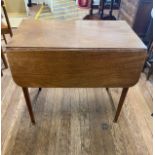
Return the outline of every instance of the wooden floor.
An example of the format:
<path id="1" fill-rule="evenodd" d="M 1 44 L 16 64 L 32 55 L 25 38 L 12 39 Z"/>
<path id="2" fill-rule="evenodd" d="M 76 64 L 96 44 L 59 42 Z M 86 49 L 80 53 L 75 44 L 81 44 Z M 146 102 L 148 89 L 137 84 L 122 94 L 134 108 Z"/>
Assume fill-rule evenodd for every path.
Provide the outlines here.
<path id="1" fill-rule="evenodd" d="M 145 74 L 142 73 L 141 77 L 137 85 L 136 85 L 130 89 L 117 124 L 112 122 L 120 95 L 122 89 L 110 89 L 111 99 L 104 88 L 90 89 L 84 89 L 80 88 L 78 89 L 68 88 L 64 89 L 58 88 L 53 88 L 47 89 L 43 88 L 40 94 L 37 94 L 38 89 L 30 89 L 30 92 L 37 124 L 35 126 L 31 124 L 26 106 L 21 89 L 12 80 L 9 69 L 3 71 L 3 76 L 1 80 L 2 85 L 1 92 L 2 101 L 1 105 L 2 109 L 2 155 L 152 155 L 152 139 L 153 135 L 152 130 L 152 124 L 153 124 L 151 115 L 152 111 L 152 84 L 146 80 Z"/>

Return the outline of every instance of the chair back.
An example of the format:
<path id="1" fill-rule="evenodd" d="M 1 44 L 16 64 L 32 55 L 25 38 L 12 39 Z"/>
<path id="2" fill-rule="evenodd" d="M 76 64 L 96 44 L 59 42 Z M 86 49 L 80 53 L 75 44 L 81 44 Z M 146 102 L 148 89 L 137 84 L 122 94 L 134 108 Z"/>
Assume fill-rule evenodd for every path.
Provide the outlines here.
<path id="1" fill-rule="evenodd" d="M 100 3 L 98 7 L 98 12 L 94 14 L 93 12 L 94 8 L 93 3 L 94 5 L 94 0 L 91 0 L 90 3 L 90 7 L 89 14 L 84 17 L 83 19 L 86 20 L 101 20 L 103 13 L 103 9 L 102 6 L 103 8 L 104 3 L 104 0 L 100 0 L 100 2 L 98 3 Z M 101 4 L 103 3 L 103 5 Z"/>

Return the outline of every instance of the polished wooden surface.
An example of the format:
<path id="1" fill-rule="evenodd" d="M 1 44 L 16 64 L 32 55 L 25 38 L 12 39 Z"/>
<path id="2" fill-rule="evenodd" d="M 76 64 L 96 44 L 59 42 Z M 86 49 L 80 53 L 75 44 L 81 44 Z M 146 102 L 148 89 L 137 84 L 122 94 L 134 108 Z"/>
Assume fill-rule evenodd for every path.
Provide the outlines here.
<path id="1" fill-rule="evenodd" d="M 112 52 L 107 50 L 106 52 L 95 52 L 94 49 L 91 53 L 91 51 L 80 52 L 70 51 L 37 52 L 32 51 L 30 52 L 9 52 L 8 57 L 10 65 L 12 72 L 13 78 L 18 85 L 25 87 L 128 87 L 134 85 L 138 81 L 140 73 L 142 69 L 145 58 L 145 52 L 133 52 L 129 53 L 119 52 Z"/>
<path id="2" fill-rule="evenodd" d="M 11 76 L 9 69 L 3 71 L 3 76 L 1 80 L 1 120 L 1 139 L 2 155 L 153 155 L 153 117 L 151 117 L 153 106 L 153 88 L 151 82 L 147 80 L 145 74 L 142 73 L 139 81 L 135 86 L 130 88 L 120 115 L 118 123 L 113 123 L 113 120 L 122 89 L 120 88 L 109 89 L 113 102 L 112 101 L 104 88 L 91 88 L 87 89 L 77 88 L 56 88 L 42 89 L 38 97 L 38 88 L 34 89 L 29 89 L 36 120 L 36 124 L 34 127 L 30 122 L 28 113 L 23 94 L 22 89 L 15 84 Z"/>
<path id="3" fill-rule="evenodd" d="M 123 49 L 124 52 L 128 52 L 128 47 L 130 50 L 134 48 L 134 52 L 136 51 L 140 52 L 139 49 L 143 51 L 146 47 L 144 45 L 125 21 L 85 21 L 81 20 L 77 21 L 51 21 L 41 20 L 37 21 L 28 19 L 30 20 L 24 20 L 21 24 L 17 32 L 14 37 L 8 45 L 9 48 L 15 49 L 15 51 L 20 50 L 21 52 L 25 51 L 22 49 L 28 48 L 28 50 L 32 50 L 29 48 L 36 48 L 37 52 L 39 50 L 45 51 L 44 47 L 45 48 L 55 49 L 66 49 L 64 48 L 71 49 L 84 49 L 90 48 L 97 49 L 104 49 L 108 48 L 113 49 Z"/>
<path id="4" fill-rule="evenodd" d="M 131 86 L 137 83 L 146 57 L 146 47 L 135 34 L 127 24 L 123 21 L 97 22 L 99 21 L 81 21 L 63 22 L 63 23 L 55 21 L 51 22 L 43 21 L 25 20 L 21 25 L 16 35 L 7 46 L 7 54 L 13 78 L 16 83 L 23 88 L 26 102 L 30 113 L 31 121 L 34 123 L 33 113 L 30 105 L 28 94 L 25 88 L 32 87 L 80 87 L 84 88 L 99 87 L 124 87 L 123 92 Z M 114 121 L 116 122 L 120 113 L 126 94 L 122 93 Z"/>
<path id="5" fill-rule="evenodd" d="M 24 20 L 18 31 L 10 42 L 7 47 L 7 53 L 13 77 L 17 84 L 23 87 L 129 87 L 133 85 L 138 81 L 140 73 L 142 69 L 146 54 L 144 45 L 127 24 L 123 21 L 104 21 L 106 22 L 90 21 L 61 22 L 53 21 L 51 22 L 43 21 Z"/>

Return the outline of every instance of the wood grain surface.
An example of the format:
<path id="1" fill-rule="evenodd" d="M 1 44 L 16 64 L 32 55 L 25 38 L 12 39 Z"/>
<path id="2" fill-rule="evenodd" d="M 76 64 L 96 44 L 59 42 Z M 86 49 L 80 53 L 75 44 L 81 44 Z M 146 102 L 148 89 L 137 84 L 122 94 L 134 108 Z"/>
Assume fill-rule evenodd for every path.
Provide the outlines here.
<path id="1" fill-rule="evenodd" d="M 23 52 L 22 48 L 36 48 L 36 50 L 44 50 L 44 48 L 51 48 L 49 49 L 57 48 L 64 49 L 64 48 L 71 49 L 69 48 L 77 49 L 82 48 L 86 49 L 87 48 L 100 49 L 104 48 L 133 49 L 143 49 L 146 47 L 125 21 L 81 21 L 83 20 L 75 21 L 51 21 L 41 20 L 37 21 L 28 19 L 23 21 L 17 31 L 14 35 L 14 37 L 8 45 L 7 48 L 17 48 Z"/>
<path id="2" fill-rule="evenodd" d="M 146 55 L 146 49 L 144 45 L 127 24 L 123 21 L 87 21 L 63 22 L 63 23 L 55 21 L 51 22 L 44 21 L 24 20 L 14 37 L 7 46 L 7 52 L 13 78 L 17 84 L 23 87 L 129 87 L 133 85 L 138 81 L 140 73 L 141 72 Z"/>
<path id="3" fill-rule="evenodd" d="M 95 52 L 87 51 L 83 52 L 77 51 L 58 51 L 47 52 L 49 51 L 31 52 L 9 52 L 7 53 L 14 81 L 20 86 L 25 87 L 128 87 L 134 85 L 138 81 L 140 73 L 142 69 L 145 58 L 145 52 L 113 52 L 107 50 L 107 52 Z"/>

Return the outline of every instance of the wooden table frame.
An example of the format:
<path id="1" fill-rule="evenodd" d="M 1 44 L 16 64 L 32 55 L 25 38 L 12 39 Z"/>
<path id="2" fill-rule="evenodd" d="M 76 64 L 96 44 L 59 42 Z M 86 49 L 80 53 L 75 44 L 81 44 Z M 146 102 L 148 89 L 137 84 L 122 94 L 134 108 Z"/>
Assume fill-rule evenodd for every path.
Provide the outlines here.
<path id="1" fill-rule="evenodd" d="M 131 29 L 125 21 L 85 21 L 65 22 L 61 23 L 57 21 L 44 21 L 24 20 L 19 28 L 18 32 L 7 46 L 7 54 L 10 67 L 13 78 L 16 84 L 22 88 L 32 123 L 35 123 L 35 120 L 29 95 L 28 88 L 39 88 L 39 93 L 42 88 L 106 88 L 116 88 L 120 87 L 123 88 L 122 92 L 116 112 L 114 122 L 117 122 L 119 116 L 126 96 L 129 88 L 130 87 L 136 84 L 139 79 L 144 63 L 146 56 L 146 47 Z"/>

